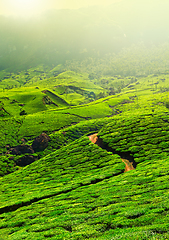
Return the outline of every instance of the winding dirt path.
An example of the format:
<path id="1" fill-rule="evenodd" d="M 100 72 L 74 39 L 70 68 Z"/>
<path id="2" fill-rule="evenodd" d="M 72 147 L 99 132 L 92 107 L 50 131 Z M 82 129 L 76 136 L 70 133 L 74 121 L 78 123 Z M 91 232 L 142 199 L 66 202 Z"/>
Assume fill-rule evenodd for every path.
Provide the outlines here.
<path id="1" fill-rule="evenodd" d="M 133 167 L 133 163 L 126 159 L 122 159 L 121 157 L 122 160 L 125 164 L 125 171 L 123 172 L 131 171 L 129 170 L 133 170 L 136 168 Z"/>
<path id="2" fill-rule="evenodd" d="M 90 141 L 95 144 L 99 146 L 100 148 L 101 146 L 101 142 L 97 135 L 97 133 L 96 132 L 95 134 L 88 136 Z M 133 170 L 136 168 L 133 167 L 133 163 L 126 159 L 122 159 L 121 157 L 122 160 L 125 164 L 125 168 L 124 172 L 131 171 L 129 170 Z"/>
<path id="3" fill-rule="evenodd" d="M 89 136 L 89 140 L 93 143 L 96 144 L 96 143 L 98 139 L 97 133 Z"/>

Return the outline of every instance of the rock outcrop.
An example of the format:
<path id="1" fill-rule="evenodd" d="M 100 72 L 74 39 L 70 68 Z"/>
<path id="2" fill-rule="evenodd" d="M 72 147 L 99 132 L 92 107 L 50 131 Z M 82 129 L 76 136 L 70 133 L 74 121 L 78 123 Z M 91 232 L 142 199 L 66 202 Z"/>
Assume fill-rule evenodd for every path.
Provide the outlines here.
<path id="1" fill-rule="evenodd" d="M 17 165 L 23 167 L 28 165 L 32 163 L 36 160 L 37 160 L 37 157 L 30 155 L 26 155 L 22 157 L 17 160 L 16 163 Z"/>
<path id="2" fill-rule="evenodd" d="M 42 134 L 35 138 L 35 140 L 33 142 L 32 147 L 35 152 L 39 151 L 43 151 L 48 145 L 48 143 L 50 140 L 50 138 L 47 134 L 43 133 Z"/>
<path id="3" fill-rule="evenodd" d="M 9 152 L 14 155 L 19 155 L 28 153 L 33 154 L 34 152 L 33 148 L 32 147 L 28 145 L 22 144 L 23 145 L 19 145 L 13 148 L 11 148 L 10 147 Z"/>
<path id="4" fill-rule="evenodd" d="M 26 166 L 30 164 L 38 159 L 38 154 L 37 156 L 31 155 L 35 153 L 35 152 L 42 151 L 48 146 L 48 142 L 50 141 L 50 137 L 47 134 L 43 133 L 42 134 L 35 138 L 31 146 L 29 145 L 24 144 L 25 143 L 25 139 L 21 139 L 21 141 L 24 143 L 20 145 L 14 147 L 10 147 L 10 145 L 7 145 L 5 146 L 8 151 L 6 152 L 7 156 L 8 154 L 12 154 L 13 156 L 9 156 L 9 160 L 13 160 L 17 166 L 21 166 L 22 167 Z M 16 157 L 13 155 L 19 156 L 17 155 L 23 155 L 19 157 L 21 158 Z"/>

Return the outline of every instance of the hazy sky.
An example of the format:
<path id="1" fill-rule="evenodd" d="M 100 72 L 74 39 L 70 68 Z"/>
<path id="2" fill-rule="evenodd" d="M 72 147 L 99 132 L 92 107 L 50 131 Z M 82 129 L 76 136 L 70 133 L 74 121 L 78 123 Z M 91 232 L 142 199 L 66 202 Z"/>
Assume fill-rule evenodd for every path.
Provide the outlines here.
<path id="1" fill-rule="evenodd" d="M 0 0 L 0 14 L 3 15 L 15 15 L 30 16 L 32 15 L 41 13 L 46 10 L 54 8 L 58 9 L 65 8 L 76 8 L 85 7 L 93 5 L 107 5 L 121 0 Z"/>

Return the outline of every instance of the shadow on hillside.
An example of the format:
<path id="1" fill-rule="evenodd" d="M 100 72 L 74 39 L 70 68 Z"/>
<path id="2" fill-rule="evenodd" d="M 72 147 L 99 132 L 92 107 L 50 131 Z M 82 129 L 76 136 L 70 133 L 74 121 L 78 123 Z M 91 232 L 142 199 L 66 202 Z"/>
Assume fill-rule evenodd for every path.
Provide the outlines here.
<path id="1" fill-rule="evenodd" d="M 90 141 L 109 152 L 112 152 L 112 154 L 118 154 L 121 158 L 122 160 L 125 164 L 126 165 L 125 170 L 124 172 L 131 171 L 129 170 L 133 170 L 135 169 L 137 164 L 136 163 L 133 156 L 132 156 L 130 152 L 122 152 L 116 151 L 112 148 L 111 148 L 106 144 L 104 143 L 102 139 L 97 136 L 97 133 L 94 134 L 89 136 L 88 136 Z"/>

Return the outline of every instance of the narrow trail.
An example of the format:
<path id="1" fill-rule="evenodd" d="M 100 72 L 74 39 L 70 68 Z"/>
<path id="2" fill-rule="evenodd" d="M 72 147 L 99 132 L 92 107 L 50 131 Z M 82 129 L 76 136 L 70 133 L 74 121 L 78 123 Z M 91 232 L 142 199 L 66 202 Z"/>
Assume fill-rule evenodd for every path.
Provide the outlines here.
<path id="1" fill-rule="evenodd" d="M 122 159 L 121 157 L 122 160 L 125 164 L 125 171 L 123 172 L 131 171 L 129 170 L 133 170 L 136 168 L 133 167 L 133 163 L 126 159 Z"/>
<path id="2" fill-rule="evenodd" d="M 97 135 L 98 135 L 96 132 L 95 134 L 88 136 L 90 141 L 95 144 L 102 148 L 102 144 L 101 139 L 99 139 Z M 133 170 L 135 169 L 133 165 L 133 162 L 131 162 L 127 159 L 121 158 L 122 160 L 125 164 L 125 168 L 124 172 L 129 172 L 127 171 Z"/>

